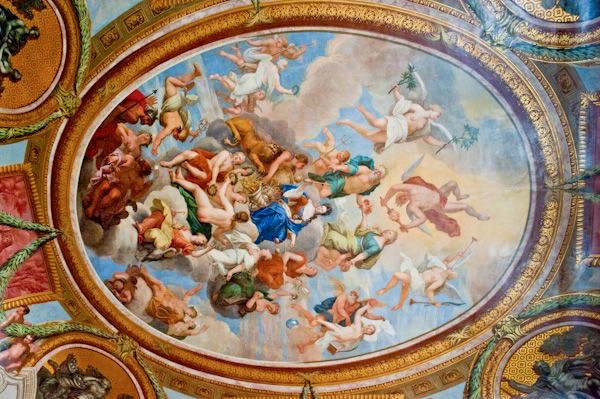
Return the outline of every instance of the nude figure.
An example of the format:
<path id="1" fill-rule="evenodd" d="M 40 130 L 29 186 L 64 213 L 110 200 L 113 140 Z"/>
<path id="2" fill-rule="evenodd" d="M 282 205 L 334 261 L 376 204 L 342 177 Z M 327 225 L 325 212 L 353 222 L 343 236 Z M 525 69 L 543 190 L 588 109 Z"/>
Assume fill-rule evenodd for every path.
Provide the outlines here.
<path id="1" fill-rule="evenodd" d="M 0 353 L 0 365 L 8 372 L 18 372 L 23 366 L 31 354 L 31 345 L 35 339 L 32 335 L 26 335 L 25 337 L 13 338 L 12 345 L 7 349 L 1 352 Z"/>
<path id="2" fill-rule="evenodd" d="M 342 165 L 350 159 L 350 154 L 348 150 L 337 151 L 336 147 L 335 138 L 328 128 L 324 128 L 323 131 L 325 138 L 323 143 L 317 141 L 304 144 L 304 148 L 314 149 L 319 152 L 319 159 L 313 162 L 312 166 L 312 170 L 315 174 L 322 175 L 331 169 L 331 165 Z"/>
<path id="3" fill-rule="evenodd" d="M 256 311 L 261 313 L 267 311 L 271 314 L 274 315 L 278 314 L 280 310 L 280 304 L 267 300 L 264 295 L 261 291 L 255 291 L 252 296 L 245 304 L 240 310 L 242 316 L 248 313 Z"/>
<path id="4" fill-rule="evenodd" d="M 398 303 L 391 310 L 398 310 L 402 308 L 405 301 L 411 292 L 420 295 L 426 296 L 431 304 L 437 307 L 441 306 L 441 303 L 435 299 L 435 293 L 446 285 L 448 281 L 457 278 L 458 274 L 454 269 L 449 266 L 458 258 L 464 256 L 464 250 L 455 255 L 446 257 L 440 265 L 438 258 L 432 258 L 439 263 L 431 262 L 427 266 L 426 270 L 420 272 L 414 267 L 410 261 L 406 264 L 401 264 L 399 272 L 395 272 L 385 287 L 377 291 L 377 295 L 382 295 L 394 287 L 399 283 L 401 283 L 400 297 Z"/>
<path id="5" fill-rule="evenodd" d="M 238 44 L 232 47 L 233 53 L 229 53 L 223 50 L 219 51 L 219 55 L 231 61 L 242 70 L 255 71 L 258 66 L 258 61 L 255 54 L 268 54 L 272 56 L 271 61 L 275 61 L 280 56 L 290 60 L 298 59 L 307 50 L 308 46 L 306 45 L 297 46 L 288 42 L 287 37 L 278 34 L 271 37 L 255 40 L 248 40 L 246 41 L 251 47 L 242 53 Z"/>
<path id="6" fill-rule="evenodd" d="M 310 326 L 318 326 L 318 320 L 329 321 L 336 324 L 342 324 L 348 327 L 352 322 L 353 316 L 355 316 L 357 311 L 367 302 L 377 305 L 382 305 L 379 301 L 372 299 L 361 301 L 357 290 L 346 291 L 343 283 L 334 278 L 330 278 L 334 287 L 335 297 L 335 301 L 331 304 L 332 298 L 328 298 L 315 307 L 316 314 L 312 313 L 298 304 L 292 304 L 291 307 L 307 320 Z M 385 320 L 384 317 L 367 311 L 361 316 L 373 320 Z"/>
<path id="7" fill-rule="evenodd" d="M 227 197 L 226 193 L 231 183 L 228 177 L 225 182 L 218 190 L 217 195 L 220 201 L 223 205 L 223 209 L 213 206 L 209 198 L 208 194 L 197 185 L 185 179 L 179 167 L 176 171 L 170 171 L 171 182 L 178 184 L 193 195 L 197 206 L 197 216 L 200 222 L 213 224 L 216 228 L 213 234 L 214 239 L 222 240 L 222 234 L 233 229 L 237 222 L 245 222 L 249 220 L 249 216 L 247 212 L 235 212 L 232 204 Z"/>
<path id="8" fill-rule="evenodd" d="M 118 123 L 116 131 L 120 136 L 122 141 L 122 145 L 125 153 L 130 154 L 134 159 L 141 157 L 141 147 L 146 146 L 150 144 L 152 140 L 152 136 L 148 133 L 144 132 L 137 134 L 132 130 L 127 127 L 122 123 Z"/>
<path id="9" fill-rule="evenodd" d="M 449 181 L 439 188 L 425 181 L 420 177 L 416 176 L 410 178 L 403 182 L 390 187 L 384 197 L 380 198 L 381 207 L 387 207 L 390 220 L 399 223 L 401 232 L 406 232 L 410 229 L 420 226 L 428 220 L 435 224 L 436 228 L 452 237 L 460 235 L 460 229 L 456 221 L 446 215 L 447 213 L 464 212 L 481 221 L 488 221 L 490 217 L 482 214 L 466 203 L 458 202 L 470 197 L 461 193 L 456 181 Z M 400 219 L 400 215 L 397 211 L 390 209 L 387 205 L 389 201 L 396 194 L 396 202 L 399 206 L 406 204 L 406 213 L 412 216 L 412 221 L 407 224 L 403 224 Z M 454 196 L 456 201 L 448 201 L 449 194 Z"/>
<path id="10" fill-rule="evenodd" d="M 188 173 L 199 179 L 203 180 L 209 178 L 208 185 L 215 185 L 220 174 L 231 173 L 240 173 L 246 176 L 249 172 L 243 168 L 238 167 L 245 162 L 246 158 L 245 154 L 241 152 L 232 153 L 226 150 L 221 151 L 213 157 L 207 160 L 209 170 L 205 171 L 193 166 L 190 161 L 202 155 L 195 151 L 191 150 L 186 150 L 177 155 L 170 161 L 161 161 L 160 165 L 167 168 L 181 165 Z"/>
<path id="11" fill-rule="evenodd" d="M 206 330 L 206 326 L 197 326 L 193 319 L 197 317 L 197 311 L 189 305 L 190 299 L 204 287 L 201 283 L 186 292 L 181 299 L 165 286 L 163 282 L 151 275 L 143 265 L 138 266 L 132 265 L 124 272 L 113 273 L 112 277 L 105 282 L 110 290 L 121 303 L 127 305 L 131 303 L 139 290 L 136 289 L 137 279 L 141 277 L 151 291 L 151 296 L 147 300 L 145 311 L 147 315 L 168 325 L 167 335 L 180 336 L 187 336 L 196 335 Z"/>
<path id="12" fill-rule="evenodd" d="M 193 71 L 178 77 L 167 77 L 165 80 L 165 94 L 159 118 L 159 122 L 163 128 L 154 139 L 151 153 L 155 156 L 158 152 L 158 148 L 163 140 L 167 137 L 172 134 L 175 139 L 184 142 L 188 135 L 193 137 L 197 136 L 200 132 L 192 130 L 187 109 L 187 105 L 190 101 L 188 97 L 178 89 L 184 89 L 185 93 L 194 87 L 193 79 L 202 75 L 199 65 L 193 64 Z"/>
<path id="13" fill-rule="evenodd" d="M 3 321 L 0 324 L 0 336 L 2 335 L 1 331 L 9 325 L 13 323 L 21 324 L 26 325 L 32 325 L 24 320 L 25 315 L 29 314 L 30 310 L 28 306 L 20 306 Z"/>
<path id="14" fill-rule="evenodd" d="M 420 105 L 412 102 L 404 98 L 396 85 L 392 92 L 396 101 L 392 114 L 388 116 L 378 117 L 368 111 L 364 106 L 360 105 L 356 107 L 374 130 L 368 127 L 347 119 L 338 120 L 337 124 L 348 126 L 367 139 L 373 142 L 376 146 L 376 150 L 380 152 L 387 148 L 394 143 L 409 141 L 420 139 L 433 146 L 441 146 L 445 144 L 431 135 L 429 125 L 431 121 L 435 121 L 441 116 L 442 112 L 441 108 L 436 105 L 432 105 L 429 109 L 425 109 Z"/>
<path id="15" fill-rule="evenodd" d="M 217 81 L 230 92 L 230 97 L 236 106 L 247 100 L 247 96 L 258 93 L 261 91 L 265 91 L 265 97 L 270 97 L 275 90 L 281 94 L 292 95 L 295 93 L 290 89 L 285 88 L 281 84 L 280 74 L 287 66 L 287 62 L 285 59 L 279 60 L 276 64 L 271 61 L 271 57 L 267 54 L 257 54 L 258 63 L 258 67 L 255 72 L 251 72 L 238 76 L 234 73 L 231 73 L 227 76 L 216 74 L 209 75 L 209 79 Z"/>
<path id="16" fill-rule="evenodd" d="M 333 341 L 348 344 L 358 343 L 363 339 L 364 335 L 373 335 L 376 331 L 375 327 L 371 324 L 363 325 L 362 316 L 370 309 L 370 305 L 368 304 L 359 309 L 356 313 L 352 324 L 344 327 L 333 323 L 322 320 L 318 320 L 318 322 L 330 331 L 334 337 Z"/>

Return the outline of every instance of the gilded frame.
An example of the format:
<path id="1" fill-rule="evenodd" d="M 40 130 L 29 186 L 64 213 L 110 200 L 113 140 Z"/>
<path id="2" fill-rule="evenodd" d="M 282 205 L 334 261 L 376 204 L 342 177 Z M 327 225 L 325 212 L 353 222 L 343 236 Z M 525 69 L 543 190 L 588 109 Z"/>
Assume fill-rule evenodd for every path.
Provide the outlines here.
<path id="1" fill-rule="evenodd" d="M 140 365 L 132 355 L 123 355 L 119 349 L 118 343 L 112 340 L 107 339 L 83 333 L 71 333 L 60 335 L 45 339 L 38 349 L 31 356 L 26 365 L 33 367 L 47 354 L 66 345 L 75 345 L 79 344 L 92 346 L 113 355 L 121 361 L 139 384 L 145 398 L 153 399 L 157 398 L 155 391 L 149 378 L 143 367 Z"/>
<path id="2" fill-rule="evenodd" d="M 597 44 L 600 39 L 600 19 L 597 18 L 589 23 L 560 23 L 560 21 L 546 21 L 538 19 L 523 9 L 512 0 L 482 0 L 481 4 L 485 9 L 485 13 L 490 15 L 500 26 L 495 28 L 499 33 L 508 34 L 525 42 L 534 44 L 543 48 L 556 49 L 571 49 L 575 47 Z M 470 3 L 470 0 L 463 0 Z M 498 34 L 498 38 L 503 37 Z"/>
<path id="3" fill-rule="evenodd" d="M 48 276 L 52 289 L 49 291 L 26 295 L 1 301 L 2 306 L 5 310 L 14 308 L 20 306 L 57 300 L 62 297 L 62 290 L 58 274 L 58 264 L 56 260 L 56 250 L 52 244 L 48 244 L 39 249 L 43 252 L 43 256 L 46 263 Z M 42 204 L 31 163 L 2 166 L 0 168 L 0 178 L 4 176 L 19 174 L 23 175 L 27 184 L 28 199 L 30 202 L 33 219 L 33 222 L 44 224 L 48 224 L 48 221 L 43 211 Z"/>
<path id="4" fill-rule="evenodd" d="M 526 343 L 530 339 L 535 339 L 535 336 L 556 326 L 583 324 L 590 324 L 600 328 L 600 315 L 598 308 L 600 297 L 596 294 L 564 294 L 556 297 L 552 297 L 536 303 L 531 315 L 522 318 L 506 320 L 503 325 L 499 324 L 496 336 L 497 340 L 486 348 L 485 352 L 491 351 L 482 366 L 472 376 L 471 383 L 466 390 L 466 397 L 473 398 L 493 398 L 499 390 L 500 374 L 505 371 L 501 368 L 505 361 L 512 351 Z M 480 393 L 475 394 L 475 388 L 473 384 L 473 377 L 479 380 Z M 569 303 L 566 305 L 553 306 L 562 302 Z"/>
<path id="5" fill-rule="evenodd" d="M 80 65 L 81 61 L 80 57 L 81 55 L 82 39 L 80 35 L 80 23 L 78 14 L 73 2 L 62 0 L 56 0 L 53 2 L 63 21 L 65 31 L 64 44 L 66 47 L 66 57 L 63 69 L 52 93 L 39 105 L 33 109 L 28 111 L 15 113 L 11 112 L 0 113 L 1 128 L 20 128 L 27 125 L 32 126 L 42 123 L 52 117 L 57 111 L 63 107 L 62 101 L 63 101 L 66 93 L 73 90 L 78 72 L 81 68 L 87 68 L 87 65 Z M 5 143 L 15 142 L 24 139 L 21 137 L 9 138 Z M 45 125 L 36 132 L 43 130 L 48 125 Z"/>
<path id="6" fill-rule="evenodd" d="M 443 45 L 478 61 L 480 67 L 500 81 L 508 92 L 514 95 L 536 132 L 544 163 L 540 167 L 549 183 L 559 182 L 577 166 L 572 136 L 566 135 L 565 149 L 560 144 L 563 133 L 553 125 L 548 108 L 543 105 L 539 94 L 521 73 L 511 59 L 470 32 L 426 15 L 385 5 L 338 0 L 330 1 L 309 1 L 285 0 L 263 5 L 264 11 L 272 21 L 269 25 L 245 25 L 250 15 L 248 6 L 232 9 L 189 24 L 155 40 L 119 61 L 108 73 L 98 78 L 84 96 L 82 105 L 68 122 L 59 140 L 51 177 L 51 187 L 69 187 L 64 190 L 53 190 L 50 194 L 54 224 L 66 233 L 58 242 L 75 281 L 84 292 L 92 293 L 97 287 L 93 273 L 85 266 L 86 260 L 73 238 L 76 234 L 70 205 L 73 194 L 72 178 L 78 169 L 75 160 L 82 139 L 98 112 L 107 106 L 114 95 L 160 64 L 178 55 L 223 38 L 270 29 L 298 26 L 359 29 L 367 33 L 384 32 L 392 37 L 401 34 L 413 36 L 437 45 Z M 306 365 L 303 369 L 307 374 L 314 373 L 313 383 L 319 386 L 334 386 L 343 382 L 374 380 L 423 364 L 437 355 L 448 353 L 458 347 L 472 347 L 463 354 L 438 367 L 441 371 L 473 356 L 477 343 L 490 336 L 490 328 L 506 315 L 525 306 L 520 300 L 524 292 L 535 289 L 534 300 L 542 295 L 567 253 L 568 241 L 574 230 L 576 208 L 569 197 L 556 193 L 549 197 L 540 211 L 540 223 L 529 259 L 511 285 L 495 298 L 486 313 L 471 317 L 462 330 L 447 331 L 414 350 L 407 349 L 352 362 L 341 368 L 334 365 Z M 119 313 L 108 299 L 90 295 L 86 298 L 109 322 L 121 331 L 129 331 L 138 344 L 159 358 L 168 354 L 171 360 L 186 367 L 221 377 L 245 381 L 252 384 L 301 385 L 305 381 L 291 369 L 284 367 L 249 366 L 176 347 L 166 348 L 164 340 L 146 332 L 140 332 L 134 322 L 115 315 Z M 388 381 L 357 389 L 357 393 L 375 389 L 381 391 L 421 377 L 417 374 L 394 381 Z M 158 364 L 168 368 L 172 366 L 157 360 Z M 248 389 L 255 394 L 261 390 Z M 542 283 L 535 286 L 539 277 Z M 553 255 L 552 248 L 559 248 Z"/>
<path id="7" fill-rule="evenodd" d="M 591 165 L 588 159 L 588 152 L 594 149 L 589 147 L 590 131 L 590 115 L 591 107 L 600 107 L 600 91 L 593 93 L 582 93 L 580 101 L 579 116 L 578 143 L 579 170 L 584 170 Z M 578 215 L 577 220 L 577 228 L 575 246 L 575 255 L 577 264 L 584 264 L 589 266 L 600 267 L 600 254 L 588 253 L 585 248 L 585 241 L 591 239 L 590 234 L 586 236 L 585 227 L 586 217 L 589 205 L 587 207 L 584 198 L 577 198 Z"/>

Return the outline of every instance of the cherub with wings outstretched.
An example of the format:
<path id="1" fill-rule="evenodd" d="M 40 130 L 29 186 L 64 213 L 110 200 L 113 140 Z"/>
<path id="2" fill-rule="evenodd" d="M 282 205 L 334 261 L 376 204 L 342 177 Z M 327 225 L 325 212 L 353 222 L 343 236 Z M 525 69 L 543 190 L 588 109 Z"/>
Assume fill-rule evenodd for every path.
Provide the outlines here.
<path id="1" fill-rule="evenodd" d="M 427 92 L 424 83 L 412 67 L 410 72 L 420 87 L 420 99 L 408 99 L 400 92 L 400 84 L 396 84 L 390 92 L 394 97 L 395 103 L 390 115 L 378 117 L 370 112 L 362 104 L 356 107 L 371 127 L 360 124 L 348 119 L 339 120 L 336 124 L 347 126 L 374 143 L 374 150 L 379 153 L 387 149 L 394 143 L 408 142 L 420 139 L 433 146 L 442 147 L 447 142 L 437 139 L 432 133 L 432 125 L 438 129 L 447 140 L 451 140 L 452 136 L 444 126 L 435 122 L 442 114 L 442 108 L 436 104 L 425 106 L 424 101 L 427 96 Z"/>

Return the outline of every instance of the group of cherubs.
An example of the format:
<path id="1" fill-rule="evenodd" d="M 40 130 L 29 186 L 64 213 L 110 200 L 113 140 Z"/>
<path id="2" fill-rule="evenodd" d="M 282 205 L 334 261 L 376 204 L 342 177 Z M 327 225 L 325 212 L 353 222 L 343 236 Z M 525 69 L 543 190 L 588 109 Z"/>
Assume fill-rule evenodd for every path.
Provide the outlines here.
<path id="1" fill-rule="evenodd" d="M 219 52 L 243 71 L 243 75 L 210 75 L 230 92 L 219 95 L 228 105 L 224 111 L 234 115 L 224 123 L 230 135 L 222 144 L 237 149 L 212 152 L 202 148 L 187 150 L 156 163 L 169 171 L 170 181 L 187 203 L 187 225 L 176 222 L 178 211 L 161 199 L 155 199 L 148 215 L 135 221 L 139 247 L 149 249 L 141 259 L 148 262 L 178 255 L 205 259 L 207 280 L 214 286 L 209 292 L 210 303 L 229 317 L 233 308 L 238 318 L 249 312 L 279 313 L 280 305 L 275 299 L 284 296 L 294 299 L 307 293 L 305 279 L 338 267 L 344 272 L 352 268 L 371 269 L 377 262 L 383 250 L 397 241 L 398 231 L 369 226 L 368 218 L 374 204 L 366 198 L 374 192 L 386 176 L 386 170 L 367 155 L 354 155 L 339 149 L 331 132 L 324 128 L 324 141 L 307 143 L 304 147 L 319 154 L 316 160 L 261 136 L 250 113 L 258 101 L 266 101 L 273 90 L 291 96 L 293 92 L 280 86 L 279 75 L 289 60 L 299 58 L 308 47 L 289 44 L 283 34 L 264 39 L 246 41 L 251 46 L 243 53 L 236 46 L 234 54 Z M 155 107 L 157 99 L 137 91 L 128 96 L 108 117 L 91 140 L 86 155 L 97 167 L 82 197 L 83 214 L 108 230 L 130 215 L 127 207 L 145 199 L 152 184 L 152 164 L 142 156 L 142 146 L 152 144 L 152 154 L 157 155 L 162 142 L 169 135 L 182 142 L 200 134 L 192 129 L 187 106 L 198 99 L 189 93 L 202 71 L 196 64 L 188 74 L 165 79 L 165 97 L 159 113 Z M 190 298 L 202 289 L 202 283 L 179 297 L 144 267 L 136 265 L 112 276 L 106 283 L 118 300 L 148 322 L 162 327 L 167 334 L 178 337 L 198 334 L 207 328 L 196 322 L 197 311 L 189 305 Z M 390 187 L 377 201 L 403 233 L 429 222 L 452 238 L 460 235 L 460 226 L 447 214 L 462 211 L 479 220 L 489 220 L 463 201 L 467 198 L 453 180 L 437 188 L 417 175 Z M 336 343 L 353 344 L 376 331 L 365 319 L 384 319 L 369 310 L 383 304 L 375 299 L 361 300 L 357 290 L 347 292 L 337 280 L 331 279 L 338 294 L 324 300 L 311 312 L 296 302 L 291 305 L 310 326 L 305 338 L 294 344 L 301 351 L 328 332 Z M 429 122 L 442 115 L 439 107 L 424 108 L 405 99 L 397 86 L 392 91 L 397 102 L 391 115 L 378 118 L 361 106 L 357 107 L 373 130 L 350 120 L 340 120 L 337 125 L 347 126 L 373 142 L 376 152 L 384 151 L 391 145 L 421 138 L 430 145 L 442 145 L 428 131 Z M 401 309 L 410 294 L 425 296 L 430 304 L 440 306 L 434 294 L 450 280 L 458 277 L 452 263 L 465 254 L 461 252 L 443 260 L 427 255 L 425 267 L 418 269 L 407 258 L 377 295 L 381 295 L 400 284 L 400 298 L 393 310 Z M 298 235 L 315 220 L 331 214 L 334 208 L 328 200 L 354 195 L 362 221 L 352 230 L 341 220 L 323 223 L 322 237 L 313 260 L 295 249 Z M 153 125 L 157 117 L 162 127 L 156 137 L 131 130 L 125 124 Z M 403 222 L 400 212 L 389 204 L 393 197 L 398 207 L 404 206 L 411 221 Z M 266 249 L 265 240 L 285 251 Z"/>

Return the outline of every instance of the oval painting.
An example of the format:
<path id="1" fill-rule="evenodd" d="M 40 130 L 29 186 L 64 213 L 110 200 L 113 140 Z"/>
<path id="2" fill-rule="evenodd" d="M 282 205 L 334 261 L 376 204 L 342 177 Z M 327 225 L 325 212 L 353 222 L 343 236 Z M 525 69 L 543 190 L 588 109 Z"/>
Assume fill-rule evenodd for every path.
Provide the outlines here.
<path id="1" fill-rule="evenodd" d="M 89 137 L 79 180 L 80 228 L 88 257 L 111 300 L 153 334 L 165 334 L 203 351 L 258 361 L 307 362 L 351 358 L 417 342 L 483 307 L 501 281 L 519 262 L 530 211 L 531 186 L 529 144 L 503 99 L 467 66 L 418 45 L 347 33 L 323 31 L 297 31 L 236 39 L 163 64 L 113 109 L 108 109 L 103 123 Z"/>

